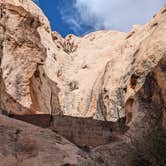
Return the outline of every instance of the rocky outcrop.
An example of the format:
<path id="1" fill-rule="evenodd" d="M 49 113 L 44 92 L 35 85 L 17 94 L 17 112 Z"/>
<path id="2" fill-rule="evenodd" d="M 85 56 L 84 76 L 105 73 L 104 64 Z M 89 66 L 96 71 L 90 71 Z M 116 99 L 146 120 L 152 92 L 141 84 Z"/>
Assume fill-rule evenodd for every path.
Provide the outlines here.
<path id="1" fill-rule="evenodd" d="M 73 37 L 73 41 L 78 42 L 78 50 L 71 54 L 74 59 L 71 68 L 75 67 L 74 72 L 71 73 L 71 81 L 73 80 L 78 82 L 79 88 L 69 93 L 70 98 L 72 105 L 66 106 L 67 110 L 65 113 L 68 114 L 71 112 L 84 116 L 92 117 L 100 119 L 112 120 L 116 120 L 120 117 L 125 116 L 125 110 L 126 114 L 130 114 L 130 106 L 134 97 L 144 84 L 148 74 L 157 66 L 160 61 L 164 61 L 166 47 L 165 34 L 165 20 L 166 14 L 163 9 L 160 13 L 155 16 L 149 23 L 143 26 L 135 26 L 129 34 L 109 31 L 102 31 L 91 33 L 80 39 Z M 83 63 L 87 68 L 81 69 L 80 67 Z M 127 117 L 129 122 L 131 117 Z"/>
<path id="2" fill-rule="evenodd" d="M 1 109 L 9 113 L 22 114 L 36 114 L 40 113 L 55 114 L 63 114 L 73 116 L 90 117 L 98 119 L 116 121 L 120 118 L 126 116 L 128 124 L 131 120 L 132 116 L 132 108 L 134 97 L 144 84 L 148 74 L 154 70 L 160 62 L 164 66 L 164 62 L 166 46 L 165 36 L 166 32 L 165 24 L 166 13 L 164 8 L 147 24 L 143 26 L 134 26 L 130 33 L 126 33 L 111 31 L 100 31 L 91 33 L 82 37 L 77 37 L 73 35 L 69 35 L 64 39 L 56 32 L 51 32 L 50 26 L 47 19 L 39 8 L 29 0 L 20 1 L 18 0 L 1 1 L 1 17 L 0 22 L 1 37 L 0 35 L 1 48 L 0 52 L 1 56 L 1 96 L 0 105 Z M 164 96 L 165 91 L 163 83 L 164 79 L 164 67 L 161 69 L 156 69 L 156 75 Z"/>
<path id="3" fill-rule="evenodd" d="M 1 16 L 0 20 L 1 30 L 1 71 L 1 96 L 0 105 L 1 109 L 6 111 L 9 113 L 23 114 L 52 113 L 56 113 L 60 111 L 60 105 L 58 97 L 59 89 L 56 82 L 49 78 L 47 71 L 47 67 L 43 66 L 46 64 L 51 67 L 52 61 L 55 61 L 56 49 L 54 52 L 55 46 L 52 39 L 50 27 L 47 18 L 43 14 L 40 9 L 29 0 L 23 1 L 18 1 L 9 0 L 5 1 L 1 1 Z M 55 70 L 59 70 L 56 66 L 56 62 L 54 62 L 54 66 Z M 63 58 L 63 55 L 59 57 Z"/>
<path id="4" fill-rule="evenodd" d="M 121 124 L 119 121 L 118 123 L 114 122 L 103 121 L 95 120 L 91 118 L 83 118 L 64 116 L 51 116 L 47 114 L 39 114 L 37 115 L 11 115 L 12 118 L 26 122 L 44 128 L 48 128 L 64 137 L 78 146 L 84 148 L 84 146 L 90 149 L 90 148 L 95 147 L 113 142 L 118 139 L 119 135 L 123 134 L 127 129 L 127 126 L 124 125 L 124 119 L 121 119 Z"/>
<path id="5" fill-rule="evenodd" d="M 63 39 L 57 32 L 51 32 L 49 22 L 40 9 L 30 0 L 0 0 L 0 112 L 7 114 L 17 114 L 21 115 L 30 114 L 46 114 L 54 122 L 52 131 L 39 128 L 10 119 L 6 117 L 0 116 L 0 144 L 0 158 L 3 165 L 50 165 L 88 165 L 107 165 L 116 166 L 133 165 L 129 163 L 134 161 L 128 158 L 134 155 L 139 156 L 139 161 L 149 163 L 146 165 L 165 165 L 165 142 L 161 144 L 161 139 L 156 146 L 156 141 L 150 141 L 160 137 L 156 133 L 161 132 L 165 134 L 166 120 L 166 86 L 165 88 L 166 77 L 166 7 L 153 17 L 151 21 L 145 25 L 141 26 L 134 26 L 131 32 L 127 33 L 112 31 L 100 31 L 91 33 L 81 37 L 70 35 Z M 109 140 L 112 134 L 104 124 L 112 124 L 112 122 L 91 122 L 92 118 L 101 120 L 114 121 L 120 120 L 114 126 L 121 125 L 121 119 L 125 119 L 125 123 L 128 127 L 124 134 L 115 132 L 115 139 Z M 91 145 L 95 147 L 89 150 L 86 145 L 86 152 L 84 152 L 55 133 L 58 132 L 76 144 L 84 144 Z M 54 118 L 56 114 L 84 117 L 88 117 L 88 121 L 68 117 L 64 120 Z M 46 123 L 37 119 L 34 124 L 40 123 L 44 126 L 50 127 L 50 121 L 45 116 Z M 153 147 L 158 147 L 155 152 Z M 162 135 L 162 141 L 166 139 Z M 94 137 L 96 133 L 96 140 Z"/>
<path id="6" fill-rule="evenodd" d="M 116 143 L 111 143 L 107 145 L 98 147 L 94 149 L 95 154 L 95 158 L 99 158 L 103 161 L 103 165 L 119 166 L 126 165 L 146 165 L 146 163 L 150 165 L 162 165 L 165 161 L 165 154 L 162 159 L 162 154 L 166 153 L 159 149 L 165 148 L 166 137 L 166 132 L 163 128 L 162 121 L 163 123 L 163 115 L 164 103 L 162 95 L 162 91 L 157 82 L 154 71 L 147 75 L 145 82 L 140 90 L 136 94 L 133 99 L 128 102 L 130 110 L 132 116 L 131 120 L 128 125 L 129 127 L 128 131 L 123 135 L 121 135 L 120 140 L 116 141 Z M 155 133 L 161 132 L 165 136 L 161 137 Z M 135 162 L 135 164 L 132 163 Z"/>
<path id="7" fill-rule="evenodd" d="M 17 121 L 4 116 L 0 115 L 0 122 L 1 120 L 0 127 L 0 154 L 1 166 L 31 166 L 29 165 L 38 166 L 53 166 L 76 165 L 94 165 L 94 164 L 87 154 L 71 143 L 63 138 L 59 135 L 52 131 L 47 129 L 43 129 L 33 126 L 29 124 Z"/>

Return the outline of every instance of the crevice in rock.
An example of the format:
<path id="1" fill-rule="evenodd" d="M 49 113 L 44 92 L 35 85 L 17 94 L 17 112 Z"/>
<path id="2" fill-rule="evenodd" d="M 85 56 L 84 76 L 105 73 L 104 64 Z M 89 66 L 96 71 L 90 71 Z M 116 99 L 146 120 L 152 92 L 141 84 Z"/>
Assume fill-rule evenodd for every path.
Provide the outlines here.
<path id="1" fill-rule="evenodd" d="M 73 81 L 69 83 L 69 87 L 71 91 L 73 91 L 77 89 L 79 89 L 79 85 L 77 81 Z"/>
<path id="2" fill-rule="evenodd" d="M 20 129 L 16 129 L 15 133 L 14 142 L 14 152 L 16 153 L 14 153 L 16 160 L 16 166 L 19 166 L 19 159 L 18 148 L 18 144 L 19 136 L 21 132 L 21 130 Z"/>
<path id="3" fill-rule="evenodd" d="M 137 85 L 137 79 L 140 77 L 136 74 L 132 74 L 131 78 L 130 79 L 130 87 L 133 89 L 135 89 Z"/>
<path id="4" fill-rule="evenodd" d="M 125 113 L 126 119 L 126 123 L 127 125 L 130 121 L 131 123 L 132 117 L 133 107 L 134 99 L 133 98 L 129 98 L 126 102 L 125 107 Z"/>
<path id="5" fill-rule="evenodd" d="M 52 103 L 53 101 L 53 95 L 51 91 L 50 98 L 50 102 L 51 110 L 50 114 L 49 127 L 52 127 L 53 125 L 53 117 L 54 109 L 53 111 L 54 108 Z"/>
<path id="6" fill-rule="evenodd" d="M 133 31 L 129 33 L 126 37 L 126 39 L 128 39 L 132 37 L 135 33 L 135 31 Z"/>

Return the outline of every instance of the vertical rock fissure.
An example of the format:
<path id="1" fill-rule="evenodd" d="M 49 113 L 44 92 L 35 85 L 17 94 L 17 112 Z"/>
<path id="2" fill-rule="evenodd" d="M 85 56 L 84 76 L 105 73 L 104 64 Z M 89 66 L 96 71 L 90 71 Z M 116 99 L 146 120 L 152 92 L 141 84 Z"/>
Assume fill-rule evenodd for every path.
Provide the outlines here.
<path id="1" fill-rule="evenodd" d="M 53 111 L 54 108 L 52 103 L 53 101 L 52 102 L 53 98 L 53 95 L 51 91 L 50 98 L 50 106 L 51 110 L 50 111 L 50 115 L 49 126 L 52 127 L 53 123 L 53 115 L 54 109 Z"/>
<path id="2" fill-rule="evenodd" d="M 2 94 L 4 90 L 4 84 L 2 76 L 3 74 L 1 65 L 2 61 L 3 54 L 4 42 L 5 38 L 6 26 L 5 27 L 6 22 L 5 11 L 3 6 L 1 3 L 0 10 L 0 34 L 3 36 L 0 36 L 0 110 L 1 108 L 3 112 L 4 109 L 2 109 Z"/>
<path id="3" fill-rule="evenodd" d="M 14 149 L 16 161 L 16 166 L 19 166 L 19 159 L 18 148 L 18 144 L 17 146 L 19 137 L 21 130 L 20 129 L 16 129 L 15 134 L 14 141 L 15 145 L 14 143 Z"/>

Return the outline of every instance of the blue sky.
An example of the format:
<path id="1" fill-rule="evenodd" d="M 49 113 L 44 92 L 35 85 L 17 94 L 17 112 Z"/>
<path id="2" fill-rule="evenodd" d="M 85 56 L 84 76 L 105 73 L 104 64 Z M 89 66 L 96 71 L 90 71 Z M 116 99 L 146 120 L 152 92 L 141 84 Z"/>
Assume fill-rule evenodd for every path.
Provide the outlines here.
<path id="1" fill-rule="evenodd" d="M 154 14 L 160 10 L 162 6 L 166 5 L 166 0 L 35 0 L 36 2 L 44 12 L 50 20 L 51 26 L 54 31 L 58 31 L 63 37 L 70 33 L 78 35 L 83 35 L 89 32 L 98 30 L 103 29 L 110 29 L 128 32 L 134 24 L 144 24 L 150 20 Z"/>
<path id="2" fill-rule="evenodd" d="M 43 11 L 48 18 L 50 22 L 52 29 L 53 30 L 59 32 L 62 36 L 66 36 L 67 34 L 71 34 L 82 35 L 87 32 L 93 31 L 94 30 L 93 26 L 88 25 L 83 23 L 82 26 L 80 23 L 81 28 L 79 28 L 78 31 L 76 25 L 74 25 L 74 23 L 66 21 L 70 19 L 66 18 L 69 17 L 74 19 L 74 17 L 78 17 L 76 15 L 77 11 L 74 6 L 75 2 L 75 0 L 49 0 L 49 2 L 48 4 L 48 0 L 36 0 L 36 2 L 38 5 Z M 75 29 L 73 28 L 76 27 Z"/>

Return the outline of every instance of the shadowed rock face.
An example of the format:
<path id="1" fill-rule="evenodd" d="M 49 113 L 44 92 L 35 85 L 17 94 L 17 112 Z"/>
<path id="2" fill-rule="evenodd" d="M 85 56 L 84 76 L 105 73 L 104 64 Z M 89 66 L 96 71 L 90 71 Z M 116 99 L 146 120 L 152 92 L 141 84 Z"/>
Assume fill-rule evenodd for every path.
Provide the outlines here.
<path id="1" fill-rule="evenodd" d="M 51 130 L 38 128 L 29 124 L 17 121 L 6 117 L 1 115 L 0 118 L 1 123 L 0 124 L 0 154 L 1 166 L 31 166 L 29 165 L 38 166 L 59 166 L 67 164 L 70 165 L 81 165 L 94 164 L 90 158 L 84 152 L 68 141 L 63 138 L 59 135 L 54 132 L 51 132 Z"/>
<path id="2" fill-rule="evenodd" d="M 128 108 L 132 114 L 131 121 L 127 123 L 129 128 L 126 133 L 120 136 L 120 140 L 118 140 L 114 143 L 110 143 L 110 144 L 98 147 L 94 149 L 95 159 L 96 160 L 100 159 L 104 165 L 119 166 L 125 166 L 130 165 L 128 166 L 139 165 L 146 165 L 147 162 L 150 165 L 162 165 L 165 161 L 165 155 L 161 156 L 165 153 L 164 149 L 163 151 L 160 149 L 166 148 L 166 131 L 162 131 L 163 127 L 162 123 L 163 121 L 163 116 L 164 102 L 162 94 L 162 89 L 160 88 L 156 78 L 155 71 L 148 74 L 144 84 L 141 89 L 137 92 L 132 101 L 129 98 L 129 102 L 126 103 L 129 104 Z M 165 136 L 160 138 L 161 137 L 155 133 L 161 132 Z M 161 141 L 157 142 L 157 139 Z M 160 154 L 160 150 L 162 151 Z"/>
<path id="3" fill-rule="evenodd" d="M 89 118 L 83 118 L 64 116 L 51 116 L 47 114 L 41 114 L 39 115 L 11 115 L 11 117 L 20 120 L 24 121 L 43 128 L 49 128 L 68 139 L 70 141 L 80 147 L 97 147 L 97 146 L 106 144 L 117 140 L 119 135 L 123 134 L 127 129 L 123 122 L 123 124 L 112 122 L 104 121 L 100 121 Z M 125 119 L 121 119 L 122 122 Z"/>

